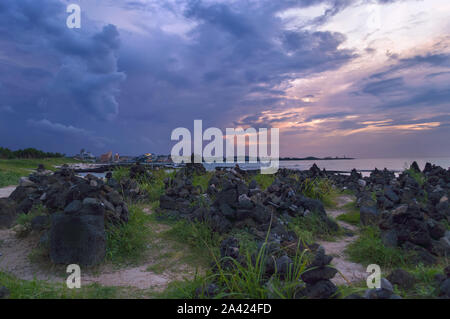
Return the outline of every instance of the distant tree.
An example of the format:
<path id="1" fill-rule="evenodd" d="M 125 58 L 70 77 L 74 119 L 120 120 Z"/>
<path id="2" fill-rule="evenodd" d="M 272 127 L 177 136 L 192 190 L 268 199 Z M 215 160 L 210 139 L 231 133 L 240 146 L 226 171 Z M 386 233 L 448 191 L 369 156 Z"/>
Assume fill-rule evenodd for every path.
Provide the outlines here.
<path id="1" fill-rule="evenodd" d="M 23 158 L 27 159 L 36 158 L 56 158 L 65 157 L 65 154 L 57 153 L 45 152 L 32 148 L 21 149 L 14 151 L 9 150 L 11 149 L 0 147 L 0 158 L 6 159 Z"/>

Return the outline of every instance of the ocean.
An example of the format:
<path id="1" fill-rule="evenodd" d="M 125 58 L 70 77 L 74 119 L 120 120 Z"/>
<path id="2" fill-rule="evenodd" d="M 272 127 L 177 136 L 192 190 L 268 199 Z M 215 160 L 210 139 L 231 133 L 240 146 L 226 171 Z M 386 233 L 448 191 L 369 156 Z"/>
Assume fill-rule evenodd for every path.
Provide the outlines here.
<path id="1" fill-rule="evenodd" d="M 374 168 L 382 169 L 386 168 L 393 171 L 400 172 L 409 167 L 413 161 L 416 161 L 421 169 L 425 168 L 425 163 L 429 162 L 433 164 L 438 165 L 446 169 L 450 168 L 450 157 L 432 157 L 428 158 L 387 158 L 365 159 L 320 160 L 290 161 L 280 161 L 280 168 L 287 168 L 301 170 L 307 170 L 315 163 L 320 169 L 324 169 L 332 171 L 350 171 L 354 168 L 359 171 L 368 171 L 376 169 Z M 239 166 L 244 169 L 257 169 L 260 167 L 256 164 L 252 164 L 244 163 Z M 218 164 L 204 164 L 207 170 L 213 170 Z M 229 164 L 228 166 L 234 166 L 234 164 Z M 225 166 L 222 163 L 221 166 Z"/>

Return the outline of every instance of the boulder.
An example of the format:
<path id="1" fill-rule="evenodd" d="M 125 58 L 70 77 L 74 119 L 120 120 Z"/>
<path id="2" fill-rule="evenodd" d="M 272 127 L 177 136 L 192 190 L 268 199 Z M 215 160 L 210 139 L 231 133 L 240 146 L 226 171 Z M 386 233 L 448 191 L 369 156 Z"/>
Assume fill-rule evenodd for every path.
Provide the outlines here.
<path id="1" fill-rule="evenodd" d="M 312 299 L 328 299 L 337 297 L 338 291 L 338 289 L 335 284 L 334 284 L 329 280 L 321 280 L 312 285 L 308 286 L 305 293 L 307 298 Z"/>
<path id="2" fill-rule="evenodd" d="M 440 284 L 439 291 L 439 296 L 445 298 L 450 298 L 450 279 L 446 279 Z"/>
<path id="3" fill-rule="evenodd" d="M 7 198 L 1 198 L 0 201 L 0 229 L 4 228 L 8 228 L 12 227 L 17 217 L 16 205 L 14 201 Z"/>
<path id="4" fill-rule="evenodd" d="M 373 225 L 378 223 L 380 218 L 380 214 L 375 207 L 366 206 L 362 206 L 360 209 L 360 221 L 362 225 Z"/>
<path id="5" fill-rule="evenodd" d="M 398 286 L 403 289 L 409 289 L 413 287 L 415 283 L 415 277 L 406 271 L 402 269 L 396 269 L 391 272 L 387 278 L 391 283 Z"/>
<path id="6" fill-rule="evenodd" d="M 10 293 L 9 289 L 4 286 L 0 286 L 0 299 L 5 299 L 9 297 Z"/>
<path id="7" fill-rule="evenodd" d="M 31 229 L 34 231 L 40 231 L 44 230 L 48 228 L 50 224 L 50 220 L 49 216 L 43 215 L 39 216 L 37 216 L 32 219 L 31 222 Z"/>
<path id="8" fill-rule="evenodd" d="M 104 216 L 100 215 L 78 215 L 62 213 L 56 213 L 52 215 L 52 222 L 50 232 L 50 257 L 53 262 L 57 264 L 76 264 L 88 266 L 97 264 L 103 261 L 106 251 L 106 238 L 104 224 Z"/>

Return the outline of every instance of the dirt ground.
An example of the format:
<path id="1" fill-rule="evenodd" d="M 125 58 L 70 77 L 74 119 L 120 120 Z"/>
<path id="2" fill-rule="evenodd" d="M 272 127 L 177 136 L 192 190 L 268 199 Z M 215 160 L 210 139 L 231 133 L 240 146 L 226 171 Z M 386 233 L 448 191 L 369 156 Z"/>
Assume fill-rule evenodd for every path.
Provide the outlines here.
<path id="1" fill-rule="evenodd" d="M 82 284 L 96 283 L 107 286 L 131 287 L 141 289 L 149 289 L 156 292 L 164 290 L 170 282 L 193 276 L 196 270 L 182 261 L 182 255 L 175 253 L 175 248 L 169 243 L 157 239 L 149 242 L 148 253 L 139 265 L 121 267 L 108 263 L 89 269 L 81 269 L 81 278 Z M 0 271 L 4 271 L 24 280 L 45 280 L 51 282 L 65 282 L 68 275 L 62 266 L 52 266 L 50 262 L 30 261 L 36 253 L 40 235 L 32 233 L 24 238 L 18 238 L 13 230 L 8 229 L 0 231 Z M 156 233 L 167 230 L 167 225 L 152 224 L 151 226 Z M 148 213 L 152 212 L 148 209 L 144 209 Z M 153 266 L 157 270 L 151 271 Z M 174 256 L 169 258 L 166 256 Z"/>
<path id="2" fill-rule="evenodd" d="M 0 188 L 0 198 L 5 198 L 9 197 L 11 193 L 15 190 L 16 186 L 7 186 L 9 187 Z"/>
<path id="3" fill-rule="evenodd" d="M 147 255 L 139 265 L 118 268 L 111 264 L 107 263 L 92 269 L 82 270 L 82 283 L 98 283 L 105 286 L 113 286 L 132 287 L 140 289 L 150 289 L 156 291 L 163 291 L 171 281 L 181 280 L 185 277 L 192 277 L 196 270 L 179 260 L 181 255 L 176 253 L 176 248 L 158 239 L 148 244 L 155 249 L 149 249 Z M 53 266 L 49 263 L 31 262 L 30 258 L 37 252 L 38 234 L 31 234 L 25 238 L 17 238 L 13 230 L 0 230 L 0 270 L 7 272 L 21 279 L 28 280 L 37 279 L 52 282 L 65 282 L 67 274 L 64 269 L 59 266 Z M 362 265 L 348 261 L 344 253 L 345 248 L 356 239 L 357 235 L 341 238 L 335 241 L 322 241 L 318 242 L 325 248 L 326 253 L 334 257 L 332 263 L 340 272 L 331 280 L 338 285 L 354 283 L 363 280 L 368 276 Z M 334 218 L 345 212 L 341 207 L 347 203 L 353 201 L 353 197 L 345 195 L 338 198 L 338 204 L 336 209 L 326 212 Z M 168 225 L 160 224 L 151 224 L 154 233 L 159 233 L 168 229 Z M 7 197 L 16 188 L 13 186 L 0 189 L 0 197 Z M 340 226 L 357 233 L 357 228 L 352 225 L 339 221 Z M 143 208 L 146 213 L 151 214 L 151 209 Z M 173 259 L 165 257 L 169 255 L 174 255 Z"/>
<path id="4" fill-rule="evenodd" d="M 358 230 L 357 227 L 342 221 L 337 221 L 342 228 L 347 229 L 356 234 L 352 236 L 346 236 L 335 241 L 319 241 L 318 243 L 324 247 L 326 254 L 333 256 L 332 265 L 340 272 L 331 280 L 337 285 L 349 284 L 359 282 L 366 279 L 368 275 L 364 266 L 360 264 L 349 261 L 345 255 L 344 252 L 347 246 L 358 238 L 357 235 Z M 326 211 L 328 215 L 334 218 L 347 212 L 341 207 L 355 199 L 351 196 L 345 195 L 338 198 L 337 208 L 332 210 Z"/>

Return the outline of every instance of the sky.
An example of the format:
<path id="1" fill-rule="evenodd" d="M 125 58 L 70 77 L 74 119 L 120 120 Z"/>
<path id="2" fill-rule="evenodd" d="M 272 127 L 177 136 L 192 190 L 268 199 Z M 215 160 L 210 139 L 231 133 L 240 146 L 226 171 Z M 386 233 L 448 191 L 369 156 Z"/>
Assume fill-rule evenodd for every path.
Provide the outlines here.
<path id="1" fill-rule="evenodd" d="M 83 148 L 97 155 L 111 150 L 127 156 L 150 152 L 167 155 L 176 141 L 171 141 L 171 132 L 179 126 L 193 130 L 194 119 L 202 119 L 204 128 L 280 128 L 280 156 L 349 156 L 361 158 L 428 157 L 450 157 L 450 2 L 446 0 L 131 0 L 8 0 L 0 2 L 0 146 L 16 149 L 30 147 L 73 155 Z M 81 7 L 81 29 L 68 29 L 66 6 L 73 3 Z"/>

